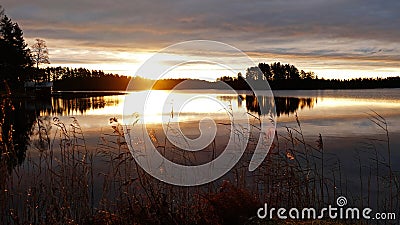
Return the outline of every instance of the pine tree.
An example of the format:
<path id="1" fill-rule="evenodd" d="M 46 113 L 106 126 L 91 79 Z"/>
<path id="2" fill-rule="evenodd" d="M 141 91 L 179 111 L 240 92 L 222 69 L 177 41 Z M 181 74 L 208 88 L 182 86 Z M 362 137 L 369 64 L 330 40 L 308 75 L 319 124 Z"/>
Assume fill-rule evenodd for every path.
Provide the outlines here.
<path id="1" fill-rule="evenodd" d="M 3 81 L 3 80 L 7 81 L 9 85 L 14 87 L 21 86 L 26 78 L 27 70 L 31 67 L 32 63 L 30 56 L 30 52 L 25 41 L 23 37 L 23 33 L 18 24 L 13 22 L 8 16 L 4 14 L 4 10 L 0 7 L 0 80 Z"/>

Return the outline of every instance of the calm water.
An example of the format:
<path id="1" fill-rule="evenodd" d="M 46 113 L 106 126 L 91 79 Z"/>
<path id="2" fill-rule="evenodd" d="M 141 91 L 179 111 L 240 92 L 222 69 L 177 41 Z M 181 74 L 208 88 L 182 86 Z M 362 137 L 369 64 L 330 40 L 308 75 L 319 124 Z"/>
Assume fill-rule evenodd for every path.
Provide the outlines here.
<path id="1" fill-rule="evenodd" d="M 274 91 L 277 120 L 277 126 L 279 135 L 285 135 L 287 127 L 297 128 L 296 113 L 302 126 L 302 132 L 312 145 L 320 133 L 323 138 L 326 152 L 333 154 L 341 160 L 346 168 L 352 172 L 356 153 L 364 150 L 365 143 L 371 143 L 371 139 L 385 139 L 385 132 L 370 120 L 374 110 L 387 121 L 390 136 L 393 161 L 400 158 L 398 149 L 400 145 L 400 89 L 372 89 L 368 90 L 316 90 Z M 146 123 L 152 124 L 156 126 L 166 117 L 171 118 L 171 109 L 175 115 L 180 111 L 179 120 L 185 122 L 196 122 L 205 115 L 217 120 L 229 120 L 223 107 L 230 107 L 234 110 L 251 113 L 256 115 L 260 113 L 259 107 L 271 107 L 261 100 L 258 108 L 254 97 L 248 93 L 230 94 L 224 91 L 203 90 L 195 92 L 176 92 L 171 95 L 168 91 L 152 91 L 153 95 L 148 100 Z M 83 98 L 53 98 L 41 101 L 24 102 L 25 108 L 45 118 L 59 117 L 62 121 L 68 122 L 72 116 L 78 120 L 89 143 L 95 146 L 99 135 L 112 131 L 108 119 L 115 117 L 121 120 L 124 109 L 124 101 L 129 95 L 120 95 Z M 138 100 L 128 105 L 133 113 L 143 103 L 146 92 L 136 92 L 131 94 Z M 192 99 L 189 103 L 180 108 L 173 109 L 173 105 Z M 217 102 L 202 98 L 196 99 L 198 95 L 206 95 L 219 100 Z M 380 148 L 385 149 L 384 142 L 373 142 Z"/>
<path id="2" fill-rule="evenodd" d="M 367 118 L 374 110 L 386 119 L 391 133 L 398 133 L 400 129 L 400 89 L 373 89 L 371 90 L 334 90 L 312 91 L 274 91 L 278 123 L 278 127 L 287 126 L 292 126 L 295 119 L 294 115 L 297 114 L 304 127 L 303 131 L 308 135 L 316 135 L 320 133 L 325 136 L 347 137 L 365 135 L 373 135 L 377 133 L 377 127 Z M 64 99 L 60 98 L 53 98 L 45 100 L 24 102 L 26 110 L 32 111 L 41 116 L 55 116 L 66 119 L 72 116 L 76 117 L 86 132 L 109 128 L 108 119 L 112 117 L 121 118 L 123 114 L 125 95 L 97 97 Z M 165 102 L 167 97 L 176 103 L 200 95 L 205 94 L 218 99 L 220 103 L 199 99 L 187 104 L 181 110 L 180 121 L 199 121 L 198 115 L 207 113 L 211 116 L 224 116 L 223 107 L 230 106 L 235 110 L 257 114 L 259 110 L 256 106 L 254 97 L 245 92 L 239 95 L 225 94 L 223 91 L 213 95 L 211 90 L 197 93 L 184 92 L 176 93 L 171 97 L 167 91 L 152 91 L 156 93 L 153 98 L 148 100 L 148 123 L 158 123 L 162 121 L 161 116 L 170 115 L 172 106 Z M 133 110 L 143 102 L 138 100 L 137 105 L 132 104 Z"/>
<path id="3" fill-rule="evenodd" d="M 333 90 L 311 91 L 274 91 L 278 130 L 282 135 L 286 132 L 284 127 L 297 127 L 295 116 L 297 114 L 302 126 L 302 131 L 307 138 L 316 138 L 320 133 L 329 146 L 329 150 L 338 153 L 342 151 L 347 153 L 357 148 L 359 143 L 372 137 L 377 138 L 384 134 L 383 130 L 369 120 L 374 111 L 380 114 L 387 122 L 393 148 L 397 150 L 400 142 L 398 137 L 400 133 L 400 89 L 373 89 L 371 90 Z M 215 94 L 211 91 L 181 92 L 170 94 L 166 91 L 152 91 L 153 95 L 148 101 L 146 112 L 146 123 L 157 125 L 167 117 L 171 118 L 171 111 L 174 111 L 174 119 L 185 122 L 197 122 L 205 115 L 217 120 L 229 120 L 224 109 L 231 107 L 233 111 L 246 112 L 256 115 L 260 113 L 260 107 L 270 107 L 269 103 L 261 102 L 259 107 L 255 98 L 244 91 L 238 94 L 228 94 L 221 91 Z M 81 98 L 53 98 L 38 100 L 21 100 L 16 102 L 20 110 L 20 116 L 27 119 L 25 127 L 18 128 L 29 130 L 33 120 L 38 116 L 51 122 L 51 118 L 58 117 L 67 124 L 72 116 L 78 120 L 86 136 L 96 138 L 101 133 L 110 131 L 109 118 L 115 117 L 121 120 L 124 109 L 124 100 L 130 95 L 115 95 L 108 96 Z M 131 93 L 138 100 L 128 105 L 133 113 L 143 103 L 145 92 Z M 202 98 L 194 98 L 200 95 L 206 95 L 218 100 L 218 102 Z M 192 100 L 183 106 L 174 108 L 174 105 L 188 100 Z"/>
<path id="4" fill-rule="evenodd" d="M 295 113 L 302 124 L 302 132 L 311 139 L 321 134 L 327 143 L 328 149 L 338 153 L 342 151 L 347 153 L 357 148 L 359 143 L 364 141 L 371 137 L 380 137 L 384 132 L 370 120 L 370 114 L 375 111 L 385 118 L 388 124 L 393 149 L 398 149 L 400 129 L 400 89 L 373 89 L 369 90 L 333 90 L 311 91 L 274 91 L 278 131 L 284 135 L 285 127 L 296 127 Z M 114 117 L 121 119 L 124 111 L 124 102 L 126 97 L 133 96 L 138 100 L 128 104 L 132 112 L 143 104 L 146 92 L 136 92 L 129 95 L 120 95 L 80 98 L 62 98 L 56 97 L 38 100 L 30 99 L 15 99 L 12 104 L 18 111 L 12 115 L 18 118 L 26 118 L 14 127 L 22 132 L 30 130 L 34 120 L 38 116 L 43 119 L 47 119 L 51 125 L 52 117 L 58 117 L 67 124 L 73 116 L 78 120 L 87 138 L 98 138 L 99 134 L 110 131 L 109 118 Z M 256 115 L 260 113 L 260 107 L 270 108 L 268 101 L 260 100 L 259 107 L 254 97 L 245 92 L 237 94 L 222 91 L 203 90 L 195 92 L 175 92 L 171 95 L 166 91 L 153 91 L 152 97 L 148 99 L 146 114 L 146 123 L 157 124 L 162 122 L 164 117 L 171 117 L 171 111 L 174 111 L 176 121 L 179 110 L 179 121 L 188 122 L 196 122 L 205 115 L 214 119 L 229 120 L 224 109 L 231 107 L 233 111 L 246 112 Z M 206 98 L 195 98 L 200 95 L 206 95 L 218 101 L 211 101 Z M 172 108 L 189 99 L 192 100 L 183 106 Z"/>
<path id="5" fill-rule="evenodd" d="M 387 146 L 385 142 L 386 136 L 385 131 L 370 120 L 375 111 L 384 118 L 388 125 L 391 152 L 391 159 L 394 171 L 400 171 L 400 164 L 397 163 L 400 158 L 400 89 L 374 89 L 372 90 L 335 90 L 313 91 L 275 91 L 274 95 L 277 119 L 277 126 L 279 137 L 287 137 L 286 127 L 290 127 L 300 130 L 296 121 L 296 114 L 301 124 L 301 129 L 308 143 L 315 146 L 319 133 L 323 137 L 325 155 L 324 162 L 329 168 L 335 168 L 335 162 L 341 161 L 341 171 L 346 181 L 346 186 L 356 197 L 360 190 L 359 174 L 360 160 L 363 168 L 371 165 L 371 157 L 374 153 L 371 149 L 371 145 L 379 152 L 379 160 L 383 163 L 388 162 Z M 67 98 L 56 97 L 45 99 L 13 99 L 7 102 L 3 100 L 1 113 L 13 123 L 11 127 L 20 135 L 14 137 L 19 147 L 34 155 L 37 148 L 32 141 L 38 134 L 35 122 L 38 117 L 42 120 L 46 126 L 51 127 L 53 123 L 53 118 L 57 117 L 67 125 L 75 117 L 82 128 L 88 149 L 95 151 L 103 134 L 111 134 L 113 130 L 110 125 L 110 118 L 116 118 L 121 120 L 126 98 L 132 96 L 137 100 L 129 104 L 129 109 L 133 111 L 143 104 L 144 98 L 139 96 L 143 96 L 145 91 L 118 95 L 80 98 L 73 97 Z M 161 127 L 160 123 L 167 118 L 193 124 L 197 123 L 201 117 L 206 116 L 220 121 L 229 120 L 225 108 L 230 108 L 235 111 L 258 115 L 262 114 L 260 108 L 271 108 L 271 102 L 262 97 L 257 100 L 249 93 L 243 92 L 233 94 L 220 91 L 216 93 L 212 90 L 203 90 L 196 92 L 179 92 L 171 95 L 166 91 L 154 91 L 146 110 L 147 118 L 146 122 L 154 127 Z M 187 100 L 192 100 L 181 107 L 173 107 Z M 365 170 L 361 175 L 367 177 L 370 170 Z M 25 157 L 18 158 L 19 164 L 23 162 Z M 195 98 L 206 94 L 209 98 Z M 49 135 L 52 136 L 55 129 L 50 129 Z M 326 171 L 328 177 L 331 171 Z"/>

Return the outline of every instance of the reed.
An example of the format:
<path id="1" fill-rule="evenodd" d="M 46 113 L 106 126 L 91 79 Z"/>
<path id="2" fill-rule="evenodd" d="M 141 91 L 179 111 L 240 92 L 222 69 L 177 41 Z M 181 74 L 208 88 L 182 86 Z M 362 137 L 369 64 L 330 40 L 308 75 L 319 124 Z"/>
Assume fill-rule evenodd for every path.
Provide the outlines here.
<path id="1" fill-rule="evenodd" d="M 347 193 L 347 181 L 343 178 L 341 161 L 334 155 L 326 153 L 326 146 L 321 134 L 317 135 L 313 141 L 304 136 L 302 124 L 296 114 L 296 127 L 286 127 L 283 133 L 277 132 L 269 153 L 266 159 L 254 173 L 248 173 L 248 164 L 251 157 L 255 138 L 250 135 L 250 142 L 247 150 L 239 163 L 226 175 L 217 181 L 197 187 L 178 187 L 164 183 L 153 178 L 138 166 L 130 153 L 125 139 L 123 126 L 117 118 L 110 118 L 110 130 L 101 133 L 95 150 L 89 150 L 84 133 L 78 121 L 72 117 L 68 123 L 57 118 L 39 118 L 33 128 L 31 141 L 34 147 L 28 153 L 24 163 L 9 171 L 7 164 L 7 156 L 12 154 L 13 147 L 5 144 L 5 140 L 0 140 L 2 155 L 0 162 L 0 172 L 5 175 L 0 177 L 0 220 L 4 224 L 283 224 L 298 224 L 299 221 L 260 221 L 255 217 L 257 209 L 264 203 L 277 207 L 295 208 L 310 207 L 323 207 L 334 202 L 337 196 Z M 398 173 L 392 170 L 390 158 L 391 154 L 388 126 L 385 120 L 377 114 L 371 114 L 371 121 L 383 129 L 386 134 L 387 149 L 386 156 L 374 145 L 376 140 L 370 142 L 370 152 L 374 157 L 368 162 L 359 158 L 360 196 L 350 196 L 361 201 L 372 202 L 371 191 L 374 183 L 379 193 L 375 201 L 384 209 L 392 210 L 399 207 L 399 192 Z M 172 148 L 166 137 L 157 136 L 157 132 L 151 130 L 149 134 L 161 153 L 178 150 Z M 343 224 L 335 221 L 301 221 L 301 224 Z M 255 114 L 251 132 L 257 134 L 259 119 Z M 215 142 L 208 147 L 213 158 L 218 150 Z M 176 153 L 177 157 L 189 160 L 194 157 Z M 365 169 L 369 175 L 364 176 Z"/>

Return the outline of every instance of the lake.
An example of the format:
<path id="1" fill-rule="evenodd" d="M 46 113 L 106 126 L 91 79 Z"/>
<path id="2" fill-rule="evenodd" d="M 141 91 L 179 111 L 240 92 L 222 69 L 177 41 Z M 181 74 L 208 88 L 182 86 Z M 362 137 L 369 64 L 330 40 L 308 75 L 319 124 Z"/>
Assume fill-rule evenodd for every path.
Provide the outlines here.
<path id="1" fill-rule="evenodd" d="M 297 127 L 296 113 L 302 126 L 302 132 L 308 139 L 316 139 L 321 134 L 326 146 L 325 150 L 336 155 L 351 166 L 354 159 L 354 152 L 363 146 L 363 142 L 368 142 L 372 139 L 384 138 L 385 132 L 370 120 L 375 111 L 387 121 L 392 150 L 398 149 L 400 144 L 399 138 L 400 132 L 400 89 L 367 89 L 365 90 L 284 90 L 274 91 L 276 109 L 278 133 L 283 135 L 286 131 L 286 127 Z M 171 109 L 170 103 L 165 103 L 168 99 L 176 104 L 200 95 L 212 96 L 224 105 L 220 106 L 214 101 L 209 101 L 202 99 L 198 99 L 180 109 L 179 122 L 198 122 L 201 117 L 208 116 L 214 119 L 228 120 L 223 107 L 231 106 L 233 110 L 257 113 L 257 108 L 252 104 L 255 100 L 249 92 L 243 91 L 238 94 L 234 94 L 223 91 L 207 90 L 174 92 L 171 97 L 169 91 L 152 91 L 154 97 L 148 99 L 147 122 L 154 125 L 165 122 L 164 116 L 170 117 Z M 25 103 L 28 110 L 38 109 L 38 114 L 42 117 L 58 117 L 63 121 L 69 121 L 71 117 L 75 117 L 79 122 L 88 140 L 98 138 L 99 134 L 112 130 L 108 119 L 114 117 L 121 120 L 124 108 L 124 102 L 127 95 L 117 95 L 82 98 L 50 98 L 45 101 L 33 101 L 29 103 Z M 137 92 L 130 94 L 136 98 L 145 99 L 146 92 Z M 144 103 L 136 103 L 137 107 Z M 397 150 L 394 156 L 399 156 Z M 135 106 L 131 111 L 135 111 Z"/>
<path id="2" fill-rule="evenodd" d="M 297 123 L 295 117 L 296 113 L 302 126 L 303 135 L 313 144 L 321 133 L 325 147 L 325 151 L 341 161 L 346 175 L 352 180 L 359 175 L 352 174 L 355 170 L 355 163 L 358 153 L 368 151 L 365 146 L 372 143 L 380 148 L 385 148 L 384 143 L 372 140 L 385 139 L 385 132 L 370 120 L 375 111 L 387 121 L 393 160 L 399 159 L 399 151 L 394 151 L 400 148 L 400 89 L 369 89 L 365 90 L 284 90 L 274 91 L 276 109 L 278 134 L 285 135 L 287 127 L 297 128 Z M 229 106 L 238 111 L 243 111 L 258 114 L 258 109 L 253 104 L 255 100 L 250 93 L 245 91 L 234 94 L 224 91 L 206 90 L 173 92 L 172 97 L 168 91 L 160 91 L 152 91 L 154 96 L 148 99 L 150 108 L 147 109 L 147 123 L 155 125 L 160 124 L 165 116 L 170 117 L 171 109 L 167 98 L 176 104 L 200 95 L 210 96 L 223 103 L 222 107 L 213 101 L 198 99 L 180 109 L 179 122 L 198 122 L 200 117 L 207 116 L 217 120 L 228 120 L 223 107 Z M 79 122 L 88 141 L 92 141 L 91 146 L 96 146 L 96 139 L 101 134 L 111 131 L 109 120 L 112 116 L 121 120 L 124 108 L 124 102 L 127 95 L 118 95 L 83 98 L 52 98 L 45 102 L 36 103 L 41 109 L 38 115 L 52 117 L 56 116 L 67 122 L 71 116 L 75 117 Z M 130 94 L 136 98 L 145 99 L 146 92 L 137 92 Z M 400 165 L 394 164 L 395 169 L 400 171 Z M 382 155 L 385 161 L 388 161 L 387 156 Z M 132 104 L 138 106 L 144 103 Z"/>
<path id="3" fill-rule="evenodd" d="M 368 89 L 366 90 L 320 90 L 274 91 L 277 120 L 277 126 L 279 133 L 284 132 L 284 127 L 296 127 L 295 113 L 302 125 L 302 130 L 305 136 L 312 138 L 321 134 L 326 142 L 332 142 L 331 149 L 336 152 L 353 150 L 358 147 L 357 143 L 365 138 L 379 136 L 385 133 L 370 120 L 371 116 L 375 112 L 382 116 L 387 122 L 394 150 L 398 146 L 397 137 L 400 132 L 400 89 Z M 109 122 L 110 117 L 122 118 L 124 107 L 124 100 L 129 95 L 117 95 L 82 98 L 54 98 L 38 101 L 25 102 L 27 110 L 31 110 L 43 117 L 57 117 L 66 122 L 73 116 L 78 120 L 83 130 L 88 137 L 111 129 Z M 148 124 L 160 124 L 165 116 L 169 117 L 172 109 L 171 103 L 164 104 L 168 98 L 176 103 L 201 95 L 212 96 L 224 105 L 219 107 L 218 103 L 201 99 L 186 105 L 181 110 L 180 122 L 198 122 L 201 116 L 210 116 L 215 119 L 227 119 L 223 107 L 231 106 L 235 110 L 258 114 L 257 109 L 252 103 L 256 100 L 248 93 L 244 92 L 237 94 L 227 94 L 222 91 L 214 94 L 213 90 L 192 92 L 182 91 L 171 96 L 168 91 L 152 91 L 156 96 L 148 100 L 150 107 L 146 110 Z M 348 142 L 353 143 L 348 146 L 337 146 Z M 145 92 L 139 97 L 144 99 Z M 136 99 L 138 93 L 133 93 Z M 137 103 L 136 106 L 143 104 Z"/>
<path id="4" fill-rule="evenodd" d="M 253 177 L 261 176 L 262 171 L 275 171 L 275 155 L 279 155 L 287 164 L 282 168 L 291 168 L 296 161 L 298 167 L 304 169 L 299 176 L 308 180 L 308 176 L 320 177 L 325 186 L 314 190 L 326 190 L 323 201 L 332 201 L 332 196 L 345 195 L 358 204 L 368 204 L 372 206 L 387 205 L 388 199 L 393 197 L 388 191 L 388 186 L 394 179 L 388 177 L 398 173 L 400 166 L 398 162 L 400 155 L 400 89 L 370 89 L 366 90 L 318 90 L 274 91 L 277 135 L 270 151 L 270 158 L 253 173 L 246 170 L 241 176 L 248 178 L 246 185 L 254 186 L 264 193 L 271 193 Z M 40 164 L 44 150 L 51 145 L 58 149 L 54 140 L 61 137 L 69 139 L 76 138 L 76 146 L 84 146 L 85 151 L 94 153 L 92 164 L 97 171 L 106 171 L 111 167 L 102 156 L 115 153 L 117 160 L 125 141 L 117 134 L 123 130 L 119 128 L 128 99 L 133 100 L 128 104 L 130 112 L 139 111 L 147 93 L 144 91 L 92 97 L 75 97 L 70 93 L 62 97 L 53 97 L 45 99 L 22 99 L 2 100 L 2 116 L 9 119 L 2 124 L 11 123 L 14 133 L 15 144 L 22 151 L 9 164 L 9 169 L 18 168 L 18 176 L 27 172 L 28 164 L 34 162 Z M 219 133 L 229 120 L 229 110 L 262 117 L 263 112 L 262 108 L 270 108 L 272 103 L 261 96 L 257 99 L 246 91 L 235 93 L 209 90 L 181 91 L 171 94 L 167 91 L 152 91 L 153 96 L 147 99 L 149 107 L 145 109 L 148 134 L 164 149 L 165 156 L 171 158 L 174 153 L 165 151 L 170 144 L 162 145 L 162 123 L 182 122 L 181 131 L 190 138 L 196 139 L 200 134 L 198 122 L 203 118 L 215 119 Z M 226 130 L 216 135 L 218 141 L 210 142 L 213 148 L 202 155 L 189 156 L 182 154 L 182 159 L 189 160 L 191 165 L 206 163 L 221 154 L 222 146 L 227 143 Z M 94 202 L 100 202 L 104 186 L 102 172 L 97 173 L 92 184 Z M 284 186 L 288 185 L 289 191 L 292 184 L 284 181 L 275 192 L 285 192 Z M 238 181 L 236 171 L 222 177 Z M 7 130 L 3 127 L 1 139 L 5 139 Z M 62 147 L 53 154 L 65 154 Z M 313 151 L 311 154 L 302 152 L 302 148 Z M 288 177 L 288 170 L 280 174 Z M 322 175 L 316 173 L 322 169 Z M 277 194 L 276 199 L 283 198 Z M 62 133 L 65 124 L 64 137 Z M 271 186 L 277 185 L 272 181 Z M 245 154 L 244 158 L 251 157 Z"/>
<path id="5" fill-rule="evenodd" d="M 278 127 L 290 125 L 295 121 L 293 116 L 296 112 L 302 123 L 307 126 L 306 134 L 313 135 L 320 133 L 324 136 L 333 136 L 346 137 L 372 134 L 376 134 L 376 128 L 368 121 L 368 114 L 374 110 L 386 119 L 389 123 L 391 132 L 396 133 L 400 131 L 400 110 L 400 89 L 369 89 L 367 90 L 322 90 L 274 91 L 278 120 Z M 40 116 L 56 116 L 62 118 L 76 117 L 86 131 L 92 131 L 109 127 L 108 121 L 110 117 L 122 118 L 125 95 L 106 96 L 83 98 L 53 98 L 45 100 L 26 102 L 28 110 L 38 110 Z M 246 110 L 250 112 L 255 112 L 248 100 L 250 95 L 246 96 L 246 91 L 239 95 L 227 95 L 223 93 L 211 94 L 213 90 L 201 93 L 213 96 L 227 104 L 231 104 L 236 109 Z M 187 114 L 180 120 L 187 121 L 197 121 L 196 115 L 200 109 L 202 113 L 214 113 L 220 110 L 215 104 L 207 105 L 200 101 L 186 107 L 182 113 Z M 196 93 L 186 93 L 174 94 L 177 102 L 182 95 L 196 96 Z M 168 91 L 151 91 L 158 93 L 157 97 L 166 98 Z M 152 120 L 151 123 L 162 122 L 160 118 Z M 155 117 L 161 112 L 154 112 L 150 109 Z M 167 110 L 166 114 L 171 113 Z"/>

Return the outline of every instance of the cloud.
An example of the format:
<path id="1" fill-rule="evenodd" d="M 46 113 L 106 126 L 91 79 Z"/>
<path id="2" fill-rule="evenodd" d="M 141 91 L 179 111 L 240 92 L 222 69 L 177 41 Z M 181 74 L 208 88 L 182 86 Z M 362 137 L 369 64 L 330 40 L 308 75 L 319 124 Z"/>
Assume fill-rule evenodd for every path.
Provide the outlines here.
<path id="1" fill-rule="evenodd" d="M 20 23 L 28 40 L 39 36 L 54 43 L 53 49 L 72 48 L 82 52 L 99 48 L 111 51 L 137 51 L 156 50 L 181 41 L 197 39 L 211 39 L 231 44 L 255 56 L 273 59 L 281 58 L 296 61 L 309 60 L 308 67 L 312 67 L 312 63 L 319 64 L 318 60 L 326 60 L 327 66 L 335 67 L 337 62 L 368 67 L 376 66 L 376 62 L 386 61 L 392 66 L 399 62 L 400 48 L 398 23 L 400 25 L 400 2 L 396 0 L 379 1 L 375 0 L 338 0 L 334 1 L 318 0 L 301 1 L 295 0 L 255 0 L 251 1 L 239 0 L 211 0 L 139 1 L 116 0 L 111 2 L 91 0 L 74 1 L 66 0 L 53 1 L 49 0 L 30 1 L 26 0 L 4 0 L 2 4 L 11 18 Z M 109 61 L 110 57 L 105 57 L 103 61 Z"/>

